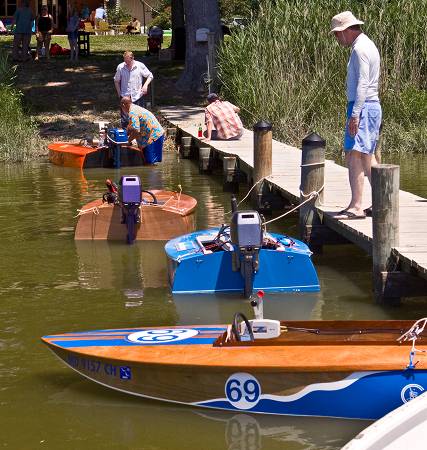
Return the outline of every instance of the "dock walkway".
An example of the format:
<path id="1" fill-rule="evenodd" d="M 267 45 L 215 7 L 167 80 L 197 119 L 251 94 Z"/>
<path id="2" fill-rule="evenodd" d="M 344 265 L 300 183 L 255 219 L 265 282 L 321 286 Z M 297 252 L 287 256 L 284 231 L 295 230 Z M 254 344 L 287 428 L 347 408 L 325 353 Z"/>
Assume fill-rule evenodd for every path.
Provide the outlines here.
<path id="1" fill-rule="evenodd" d="M 427 280 L 427 200 L 413 194 L 400 190 L 399 197 L 399 246 L 391 250 L 394 256 L 400 260 L 407 272 L 415 273 Z M 349 186 L 347 169 L 330 160 L 325 161 L 325 180 L 323 204 L 318 208 L 323 212 L 324 224 L 347 239 L 370 253 L 372 248 L 372 218 L 367 218 L 360 220 L 338 220 L 332 217 L 335 213 L 348 205 L 351 195 Z M 194 137 L 197 146 L 209 146 L 222 158 L 226 156 L 234 156 L 238 159 L 239 169 L 247 174 L 250 180 L 254 164 L 253 157 L 253 132 L 245 129 L 244 133 L 241 139 L 237 141 L 211 141 L 207 143 L 197 139 L 197 130 L 200 123 L 204 124 L 204 114 L 202 109 L 198 107 L 163 107 L 161 112 L 171 125 L 180 129 L 185 135 Z M 296 204 L 300 202 L 301 156 L 301 150 L 273 140 L 272 147 L 272 175 L 267 178 L 280 191 L 282 196 Z M 365 207 L 371 206 L 371 191 L 369 183 L 365 181 L 364 198 Z"/>

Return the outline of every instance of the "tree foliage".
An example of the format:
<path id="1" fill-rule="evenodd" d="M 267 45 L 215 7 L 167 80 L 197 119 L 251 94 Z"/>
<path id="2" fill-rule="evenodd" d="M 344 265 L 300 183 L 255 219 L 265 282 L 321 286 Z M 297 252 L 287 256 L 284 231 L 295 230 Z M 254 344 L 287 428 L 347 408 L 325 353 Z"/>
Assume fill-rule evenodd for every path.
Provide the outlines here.
<path id="1" fill-rule="evenodd" d="M 162 1 L 157 9 L 152 11 L 153 20 L 150 22 L 149 26 L 157 26 L 163 29 L 169 29 L 172 27 L 171 20 L 171 0 L 162 0 Z"/>
<path id="2" fill-rule="evenodd" d="M 219 0 L 221 18 L 227 21 L 231 20 L 234 17 L 250 17 L 253 13 L 257 11 L 259 7 L 259 0 Z"/>
<path id="3" fill-rule="evenodd" d="M 125 22 L 129 22 L 132 18 L 131 13 L 127 10 L 121 7 L 116 8 L 116 3 L 114 2 L 108 2 L 107 7 L 107 12 L 106 10 L 108 20 L 110 24 L 118 25 Z"/>

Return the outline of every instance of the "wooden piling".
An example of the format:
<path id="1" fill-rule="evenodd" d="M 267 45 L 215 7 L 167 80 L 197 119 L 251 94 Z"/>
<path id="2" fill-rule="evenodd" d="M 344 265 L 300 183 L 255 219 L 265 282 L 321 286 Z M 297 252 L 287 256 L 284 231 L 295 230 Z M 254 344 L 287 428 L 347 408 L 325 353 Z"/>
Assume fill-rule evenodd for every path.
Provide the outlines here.
<path id="1" fill-rule="evenodd" d="M 266 121 L 260 121 L 253 126 L 254 134 L 254 145 L 253 149 L 254 153 L 254 157 L 253 182 L 255 186 L 252 192 L 251 199 L 253 207 L 257 209 L 266 209 L 263 201 L 264 183 L 259 181 L 272 174 L 272 124 Z"/>
<path id="2" fill-rule="evenodd" d="M 237 169 L 237 162 L 235 157 L 223 157 L 223 192 L 232 192 L 236 193 L 239 191 L 239 187 Z"/>
<path id="3" fill-rule="evenodd" d="M 212 169 L 211 166 L 211 147 L 200 147 L 199 150 L 199 173 L 210 173 Z"/>
<path id="4" fill-rule="evenodd" d="M 384 294 L 385 290 L 385 283 L 388 273 L 393 271 L 395 262 L 392 256 L 391 249 L 399 245 L 399 190 L 400 174 L 398 165 L 380 164 L 372 168 L 372 243 L 373 277 L 374 297 L 377 302 L 396 301 L 399 297 L 391 298 L 386 298 Z"/>
<path id="5" fill-rule="evenodd" d="M 183 159 L 184 158 L 190 158 L 191 154 L 192 137 L 190 136 L 182 136 L 181 138 L 180 153 Z"/>
<path id="6" fill-rule="evenodd" d="M 308 199 L 311 193 L 317 192 L 318 196 L 314 197 L 299 208 L 299 229 L 302 240 L 308 244 L 312 250 L 321 251 L 321 246 L 315 240 L 316 228 L 322 227 L 322 216 L 320 211 L 315 208 L 323 201 L 325 150 L 326 142 L 322 137 L 315 133 L 311 133 L 303 139 L 302 144 L 301 178 L 300 191 L 300 204 Z"/>

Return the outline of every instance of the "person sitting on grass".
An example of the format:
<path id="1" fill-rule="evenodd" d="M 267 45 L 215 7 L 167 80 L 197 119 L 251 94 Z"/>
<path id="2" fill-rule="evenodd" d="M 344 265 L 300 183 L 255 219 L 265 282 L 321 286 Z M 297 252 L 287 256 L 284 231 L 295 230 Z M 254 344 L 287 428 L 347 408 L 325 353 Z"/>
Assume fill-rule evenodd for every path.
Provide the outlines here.
<path id="1" fill-rule="evenodd" d="M 131 22 L 127 25 L 126 30 L 126 34 L 135 34 L 140 33 L 141 28 L 141 24 L 137 18 L 135 17 L 134 17 Z"/>
<path id="2" fill-rule="evenodd" d="M 127 128 L 129 142 L 135 139 L 139 148 L 143 153 L 145 164 L 154 164 L 162 161 L 162 154 L 164 138 L 164 131 L 161 125 L 153 114 L 149 111 L 133 103 L 130 97 L 124 96 L 121 100 L 120 105 L 122 110 L 129 118 L 129 124 Z"/>
<path id="3" fill-rule="evenodd" d="M 243 126 L 240 118 L 238 114 L 241 110 L 236 106 L 226 101 L 222 101 L 215 92 L 207 95 L 208 105 L 205 109 L 205 119 L 206 129 L 203 140 L 235 140 L 240 139 L 243 133 Z"/>
<path id="4" fill-rule="evenodd" d="M 78 14 L 76 9 L 73 9 L 69 17 L 66 30 L 67 31 L 70 48 L 70 61 L 77 61 L 78 59 L 79 48 L 78 47 L 78 33 L 80 21 Z"/>

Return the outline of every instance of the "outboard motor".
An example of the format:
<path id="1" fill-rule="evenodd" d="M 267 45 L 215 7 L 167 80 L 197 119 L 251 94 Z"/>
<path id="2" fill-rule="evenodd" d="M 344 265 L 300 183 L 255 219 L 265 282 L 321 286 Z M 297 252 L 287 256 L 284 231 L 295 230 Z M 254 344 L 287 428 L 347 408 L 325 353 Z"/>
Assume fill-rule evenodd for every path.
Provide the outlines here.
<path id="1" fill-rule="evenodd" d="M 126 224 L 127 228 L 127 240 L 128 244 L 132 244 L 135 239 L 135 234 L 136 224 L 140 222 L 140 206 L 142 199 L 141 181 L 139 177 L 135 175 L 131 176 L 122 176 L 120 181 L 119 198 L 122 211 L 122 223 Z"/>
<path id="2" fill-rule="evenodd" d="M 114 168 L 120 168 L 121 164 L 121 157 L 120 159 L 121 151 L 121 146 L 128 144 L 128 135 L 126 130 L 121 128 L 112 128 L 107 130 L 107 137 L 108 145 L 112 151 L 113 155 L 113 164 Z"/>
<path id="3" fill-rule="evenodd" d="M 258 270 L 259 262 L 259 252 L 262 246 L 263 236 L 261 218 L 257 211 L 234 211 L 232 218 L 230 228 L 231 241 L 233 245 L 234 249 L 232 260 L 233 271 L 240 270 L 242 276 L 244 280 L 244 294 L 245 298 L 249 298 L 252 294 L 253 288 L 253 279 L 254 273 Z"/>

